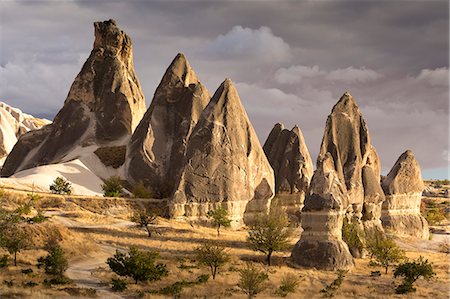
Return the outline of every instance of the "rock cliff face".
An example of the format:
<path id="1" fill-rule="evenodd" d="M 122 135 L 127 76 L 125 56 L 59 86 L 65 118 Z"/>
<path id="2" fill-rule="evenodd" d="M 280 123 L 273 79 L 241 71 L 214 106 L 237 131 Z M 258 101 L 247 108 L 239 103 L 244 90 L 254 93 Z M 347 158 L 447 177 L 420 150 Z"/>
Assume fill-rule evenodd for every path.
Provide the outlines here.
<path id="1" fill-rule="evenodd" d="M 275 184 L 276 200 L 273 200 L 273 204 L 277 204 L 287 211 L 287 213 L 298 218 L 301 210 L 303 206 L 303 202 L 313 173 L 313 166 L 312 161 L 301 131 L 297 126 L 290 130 L 285 129 L 283 125 L 279 123 L 274 126 L 263 147 L 265 153 L 274 171 L 275 177 Z"/>
<path id="2" fill-rule="evenodd" d="M 200 82 L 183 54 L 178 54 L 165 73 L 156 91 L 152 102 L 132 137 L 128 148 L 127 161 L 127 173 L 130 182 L 135 183 L 141 181 L 150 188 L 160 197 L 169 197 L 175 186 L 176 180 L 181 169 L 188 139 L 202 112 L 210 100 L 209 92 Z"/>
<path id="3" fill-rule="evenodd" d="M 400 156 L 387 176 L 383 179 L 382 184 L 383 189 L 386 195 L 386 200 L 383 204 L 382 216 L 381 220 L 385 229 L 400 235 L 405 235 L 428 240 L 429 236 L 428 222 L 420 215 L 421 194 L 425 187 L 422 180 L 420 167 L 412 151 L 408 150 Z"/>
<path id="4" fill-rule="evenodd" d="M 292 258 L 298 264 L 307 267 L 313 267 L 326 270 L 347 269 L 351 268 L 354 264 L 352 256 L 347 245 L 342 239 L 342 228 L 346 210 L 349 203 L 349 199 L 345 187 L 341 182 L 335 168 L 335 163 L 330 153 L 326 153 L 317 161 L 317 168 L 313 176 L 309 192 L 305 200 L 301 218 L 303 231 L 300 240 L 295 246 L 292 252 Z"/>
<path id="5" fill-rule="evenodd" d="M 247 224 L 259 213 L 268 211 L 274 192 L 274 178 L 273 171 L 264 153 L 235 88 L 231 80 L 227 79 L 222 83 L 201 115 L 188 141 L 183 167 L 172 199 L 169 204 L 170 213 L 172 217 L 185 217 L 193 219 L 200 219 L 206 216 L 207 212 L 220 206 L 227 209 L 235 225 L 241 224 L 243 219 Z"/>
<path id="6" fill-rule="evenodd" d="M 133 132 L 145 112 L 145 100 L 133 66 L 133 58 L 131 38 L 118 28 L 114 20 L 94 23 L 95 35 L 93 50 L 72 85 L 62 108 L 55 118 L 52 124 L 40 130 L 31 132 L 22 136 L 7 159 L 1 173 L 2 176 L 9 176 L 18 171 L 41 165 L 63 162 L 68 155 L 71 159 L 78 158 L 75 149 L 92 145 L 96 148 L 100 146 L 125 144 Z"/>
<path id="7" fill-rule="evenodd" d="M 22 112 L 20 109 L 14 108 L 0 101 L 0 166 L 6 158 L 6 156 L 10 153 L 17 141 L 20 136 L 30 131 L 38 129 L 42 127 L 51 123 L 49 120 L 36 118 L 32 116 Z"/>

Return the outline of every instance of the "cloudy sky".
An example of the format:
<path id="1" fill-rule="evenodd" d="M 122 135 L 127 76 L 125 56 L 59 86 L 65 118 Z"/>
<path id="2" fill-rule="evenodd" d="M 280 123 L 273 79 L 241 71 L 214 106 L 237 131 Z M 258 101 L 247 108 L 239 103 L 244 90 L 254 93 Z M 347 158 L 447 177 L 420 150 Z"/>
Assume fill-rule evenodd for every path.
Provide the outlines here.
<path id="1" fill-rule="evenodd" d="M 449 1 L 243 1 L 99 1 L 0 1 L 0 100 L 34 115 L 52 118 L 62 106 L 70 86 L 90 52 L 93 42 L 93 22 L 113 18 L 133 39 L 135 64 L 148 104 L 167 66 L 178 52 L 185 53 L 200 79 L 212 93 L 225 78 L 230 77 L 236 84 L 239 93 L 262 144 L 275 122 L 282 122 L 288 127 L 298 124 L 302 130 L 313 159 L 317 157 L 327 115 L 343 93 L 348 90 L 356 99 L 368 124 L 373 144 L 377 149 L 381 159 L 383 173 L 387 172 L 404 150 L 411 149 L 415 152 L 426 178 L 448 178 L 449 106 Z"/>

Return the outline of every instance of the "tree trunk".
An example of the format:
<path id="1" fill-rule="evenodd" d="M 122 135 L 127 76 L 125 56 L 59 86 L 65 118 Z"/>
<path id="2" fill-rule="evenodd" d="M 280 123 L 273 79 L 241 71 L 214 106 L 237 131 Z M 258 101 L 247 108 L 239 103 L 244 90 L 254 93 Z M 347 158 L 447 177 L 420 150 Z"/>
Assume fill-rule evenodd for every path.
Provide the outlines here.
<path id="1" fill-rule="evenodd" d="M 389 273 L 388 272 L 388 266 L 386 266 L 385 269 L 385 274 Z"/>
<path id="2" fill-rule="evenodd" d="M 148 226 L 147 225 L 146 229 L 148 233 L 148 237 L 151 238 L 151 233 L 152 235 L 151 228 L 150 230 Z"/>
<path id="3" fill-rule="evenodd" d="M 217 230 L 217 235 L 219 238 L 220 234 L 220 225 L 218 225 Z"/>
<path id="4" fill-rule="evenodd" d="M 14 254 L 14 266 L 17 266 L 17 251 L 15 251 Z"/>
<path id="5" fill-rule="evenodd" d="M 272 252 L 269 252 L 267 255 L 267 262 L 270 267 L 271 265 L 271 260 Z"/>
<path id="6" fill-rule="evenodd" d="M 217 269 L 218 268 L 214 268 L 213 271 L 212 277 L 213 275 L 213 280 L 214 280 L 216 275 Z"/>

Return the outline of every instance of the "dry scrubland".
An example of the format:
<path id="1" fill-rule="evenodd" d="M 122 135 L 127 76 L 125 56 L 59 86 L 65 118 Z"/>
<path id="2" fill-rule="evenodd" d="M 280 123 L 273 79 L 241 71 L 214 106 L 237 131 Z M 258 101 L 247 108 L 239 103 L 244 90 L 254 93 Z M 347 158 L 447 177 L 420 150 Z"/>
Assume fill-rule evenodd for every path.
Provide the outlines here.
<path id="1" fill-rule="evenodd" d="M 36 206 L 51 218 L 46 222 L 27 225 L 34 249 L 22 251 L 18 255 L 18 267 L 10 266 L 0 269 L 0 293 L 2 298 L 68 298 L 76 296 L 85 297 L 132 298 L 140 297 L 149 298 L 160 298 L 173 297 L 145 293 L 145 291 L 156 290 L 182 280 L 193 281 L 200 275 L 209 273 L 207 268 L 197 266 L 194 260 L 193 249 L 206 239 L 214 240 L 227 247 L 231 255 L 231 260 L 219 273 L 215 280 L 210 279 L 205 283 L 183 288 L 180 298 L 246 298 L 236 286 L 239 278 L 238 269 L 244 267 L 246 262 L 252 261 L 269 274 L 268 288 L 256 297 L 261 298 L 277 297 L 275 293 L 284 274 L 291 273 L 301 278 L 296 294 L 288 294 L 287 298 L 320 298 L 322 289 L 336 278 L 337 273 L 292 267 L 289 258 L 290 250 L 276 253 L 271 267 L 266 267 L 264 256 L 251 250 L 246 240 L 247 231 L 243 229 L 236 231 L 224 229 L 218 239 L 215 228 L 207 228 L 192 224 L 160 218 L 157 227 L 160 233 L 148 239 L 146 232 L 134 226 L 129 220 L 133 208 L 143 206 L 147 200 L 91 197 L 64 196 L 45 194 L 40 194 L 41 198 Z M 406 295 L 396 295 L 394 289 L 400 280 L 394 280 L 391 273 L 379 277 L 372 277 L 370 272 L 383 269 L 369 266 L 369 258 L 356 260 L 356 267 L 347 273 L 343 283 L 336 294 L 336 298 L 448 298 L 450 282 L 449 275 L 449 254 L 439 252 L 441 243 L 449 236 L 434 234 L 431 241 L 398 240 L 399 245 L 405 249 L 408 257 L 414 259 L 422 255 L 433 263 L 437 278 L 429 282 L 422 280 L 417 281 L 417 292 Z M 124 293 L 114 293 L 110 291 L 109 281 L 115 276 L 105 263 L 106 259 L 114 253 L 115 249 L 126 250 L 131 244 L 143 249 L 160 251 L 160 261 L 168 265 L 169 275 L 160 281 L 154 282 L 134 284 L 130 281 L 128 288 Z M 42 270 L 36 268 L 36 258 L 45 255 L 43 248 L 45 240 L 50 237 L 59 239 L 69 258 L 69 269 L 65 274 L 73 280 L 72 284 L 49 288 L 44 286 L 42 282 L 47 277 Z M 4 208 L 12 209 L 27 201 L 27 192 L 6 189 L 1 203 Z M 426 199 L 448 207 L 448 199 L 431 197 Z M 293 246 L 298 239 L 301 231 L 297 227 L 295 237 L 291 241 Z M 26 287 L 22 285 L 30 280 L 39 284 L 33 287 Z M 34 270 L 32 274 L 23 274 L 22 270 L 30 268 Z M 444 230 L 448 229 L 448 222 L 438 228 Z M 13 281 L 13 286 L 7 286 L 6 281 Z"/>

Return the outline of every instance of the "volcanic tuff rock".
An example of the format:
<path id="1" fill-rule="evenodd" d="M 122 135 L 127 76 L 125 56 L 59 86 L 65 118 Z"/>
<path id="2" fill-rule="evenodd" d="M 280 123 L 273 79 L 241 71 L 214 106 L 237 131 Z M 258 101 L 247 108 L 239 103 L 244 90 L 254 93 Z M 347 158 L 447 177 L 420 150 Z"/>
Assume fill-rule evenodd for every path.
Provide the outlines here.
<path id="1" fill-rule="evenodd" d="M 383 179 L 382 184 L 383 189 L 386 195 L 386 200 L 383 204 L 382 217 L 381 219 L 384 227 L 388 230 L 401 235 L 407 235 L 424 239 L 428 239 L 429 235 L 428 222 L 420 215 L 421 194 L 425 187 L 422 180 L 420 167 L 412 151 L 408 150 L 400 156 L 387 176 Z"/>
<path id="2" fill-rule="evenodd" d="M 29 131 L 38 129 L 42 127 L 51 123 L 49 120 L 36 118 L 30 115 L 23 113 L 20 109 L 14 108 L 0 101 L 0 160 L 3 161 L 10 152 L 16 143 L 18 138 L 22 135 Z"/>
<path id="3" fill-rule="evenodd" d="M 133 135 L 128 149 L 127 160 L 127 170 L 130 181 L 134 183 L 141 181 L 161 197 L 169 197 L 173 190 L 182 165 L 188 139 L 202 112 L 210 100 L 210 95 L 206 88 L 202 85 L 183 54 L 178 54 L 166 71 L 156 91 L 151 104 Z"/>
<path id="4" fill-rule="evenodd" d="M 295 246 L 292 252 L 292 257 L 297 264 L 307 267 L 313 267 L 327 270 L 346 269 L 351 268 L 354 264 L 352 256 L 347 245 L 342 239 L 342 229 L 346 208 L 350 202 L 345 188 L 336 172 L 332 155 L 326 152 L 317 162 L 317 168 L 312 179 L 309 192 L 306 197 L 301 217 L 303 231 L 300 239 Z"/>
<path id="5" fill-rule="evenodd" d="M 2 176 L 9 176 L 18 171 L 41 165 L 62 162 L 67 155 L 72 152 L 70 159 L 78 158 L 75 149 L 78 146 L 84 147 L 92 145 L 96 148 L 105 145 L 119 145 L 125 143 L 132 133 L 145 112 L 145 99 L 135 72 L 133 62 L 132 43 L 128 35 L 118 28 L 114 20 L 94 23 L 95 31 L 95 38 L 93 50 L 72 85 L 62 108 L 57 115 L 52 124 L 40 130 L 31 132 L 22 136 L 7 159 L 1 173 Z"/>
<path id="6" fill-rule="evenodd" d="M 287 210 L 290 215 L 294 215 L 298 217 L 302 208 L 305 195 L 308 189 L 313 172 L 313 166 L 312 161 L 301 131 L 296 125 L 292 130 L 284 129 L 283 124 L 277 123 L 270 133 L 263 147 L 265 153 L 274 171 L 275 177 L 275 188 L 277 204 Z M 274 199 L 273 204 L 276 204 Z"/>
<path id="7" fill-rule="evenodd" d="M 274 178 L 273 171 L 262 149 L 253 127 L 250 122 L 236 90 L 231 80 L 226 79 L 220 86 L 203 112 L 188 141 L 183 168 L 172 199 L 169 203 L 170 214 L 174 217 L 186 216 L 187 218 L 200 219 L 206 216 L 208 211 L 221 206 L 228 210 L 231 219 L 235 221 L 233 225 L 252 222 L 253 217 L 259 213 L 268 211 L 274 192 Z"/>

